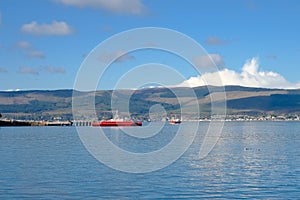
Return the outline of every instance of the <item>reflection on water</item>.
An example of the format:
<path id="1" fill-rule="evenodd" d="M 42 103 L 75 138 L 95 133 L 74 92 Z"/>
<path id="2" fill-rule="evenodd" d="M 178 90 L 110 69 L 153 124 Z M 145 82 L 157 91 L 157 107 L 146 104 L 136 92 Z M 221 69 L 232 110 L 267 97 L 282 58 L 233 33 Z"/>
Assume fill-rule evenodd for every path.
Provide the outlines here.
<path id="1" fill-rule="evenodd" d="M 102 129 L 105 134 L 110 140 L 114 144 L 118 146 L 127 151 L 139 153 L 143 153 L 150 152 L 161 149 L 171 141 L 174 137 L 177 131 L 179 126 L 170 125 L 166 123 L 151 123 L 151 127 L 147 127 L 149 124 L 144 123 L 143 127 L 120 127 L 122 128 L 114 127 L 106 127 Z M 132 135 L 137 135 L 140 131 L 145 132 L 149 132 L 149 128 L 153 128 L 154 131 L 159 130 L 156 134 L 151 135 L 150 137 L 142 138 L 133 137 Z M 159 129 L 155 127 L 163 127 Z"/>
<path id="2" fill-rule="evenodd" d="M 0 155 L 1 159 L 0 170 L 0 199 L 17 198 L 43 198 L 48 199 L 59 198 L 84 199 L 89 198 L 93 199 L 100 198 L 104 199 L 111 198 L 116 199 L 125 198 L 129 199 L 154 198 L 214 198 L 231 199 L 235 198 L 274 199 L 297 199 L 300 195 L 300 172 L 299 168 L 300 160 L 300 123 L 296 122 L 230 122 L 225 124 L 222 136 L 209 156 L 201 160 L 197 159 L 200 145 L 208 123 L 202 123 L 198 134 L 193 144 L 183 156 L 170 166 L 156 172 L 143 174 L 134 174 L 124 173 L 111 169 L 100 163 L 87 152 L 81 142 L 74 128 L 66 127 L 52 127 L 0 128 Z M 106 135 L 112 142 L 129 151 L 147 152 L 157 149 L 170 141 L 177 127 L 171 126 L 151 140 L 140 142 L 115 129 L 107 129 Z"/>

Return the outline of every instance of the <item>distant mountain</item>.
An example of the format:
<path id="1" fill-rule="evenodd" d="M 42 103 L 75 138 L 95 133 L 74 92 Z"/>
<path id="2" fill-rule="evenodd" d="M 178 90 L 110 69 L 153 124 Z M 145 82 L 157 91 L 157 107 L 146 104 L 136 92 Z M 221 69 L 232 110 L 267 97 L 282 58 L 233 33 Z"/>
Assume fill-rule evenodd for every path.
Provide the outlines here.
<path id="1" fill-rule="evenodd" d="M 179 114 L 180 112 L 180 106 L 176 95 L 178 95 L 186 101 L 188 105 L 199 104 L 202 116 L 210 115 L 211 95 L 215 95 L 223 89 L 219 87 L 197 87 L 192 89 L 197 98 L 193 98 L 188 88 L 147 88 L 134 91 L 130 90 L 122 90 L 114 92 L 110 90 L 104 91 L 97 91 L 95 94 L 95 107 L 98 118 L 109 118 L 112 116 L 111 111 L 111 96 L 114 95 L 113 100 L 120 102 L 125 99 L 130 99 L 129 104 L 129 110 L 132 118 L 147 118 L 150 108 L 156 104 L 160 104 L 167 112 L 169 116 Z M 83 113 L 84 111 L 84 103 L 87 98 L 93 98 L 94 92 L 77 92 L 72 90 L 34 90 L 32 91 L 24 91 L 0 92 L 0 112 L 3 118 L 46 120 L 53 120 L 53 118 L 69 120 L 67 119 L 72 119 L 72 93 L 76 92 L 77 98 L 81 98 Z M 271 114 L 300 114 L 300 90 L 271 89 L 261 88 L 253 88 L 237 86 L 225 86 L 226 93 L 227 113 L 232 114 L 262 115 Z M 187 114 L 192 116 L 194 110 L 190 110 Z M 122 108 L 118 111 L 124 112 Z"/>

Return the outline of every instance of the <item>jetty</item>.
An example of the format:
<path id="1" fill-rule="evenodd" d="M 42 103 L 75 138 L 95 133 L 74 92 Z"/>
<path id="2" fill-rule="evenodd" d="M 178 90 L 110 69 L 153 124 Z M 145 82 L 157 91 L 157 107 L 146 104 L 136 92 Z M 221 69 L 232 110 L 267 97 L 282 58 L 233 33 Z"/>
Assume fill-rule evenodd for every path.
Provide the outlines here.
<path id="1" fill-rule="evenodd" d="M 72 126 L 73 122 L 71 121 L 42 121 L 20 120 L 8 120 L 2 119 L 4 120 L 0 120 L 0 126 Z"/>

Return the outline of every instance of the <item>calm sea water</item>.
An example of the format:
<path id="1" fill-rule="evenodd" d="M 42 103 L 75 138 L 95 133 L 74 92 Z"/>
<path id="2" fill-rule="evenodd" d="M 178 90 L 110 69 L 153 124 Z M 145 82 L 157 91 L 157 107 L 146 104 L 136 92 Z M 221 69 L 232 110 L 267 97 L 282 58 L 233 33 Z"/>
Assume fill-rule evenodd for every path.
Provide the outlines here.
<path id="1" fill-rule="evenodd" d="M 202 122 L 198 137 L 184 155 L 170 166 L 151 173 L 135 174 L 120 172 L 107 167 L 99 162 L 86 151 L 74 127 L 26 127 L 0 128 L 0 199 L 129 199 L 143 199 L 176 198 L 197 199 L 201 198 L 224 199 L 299 199 L 300 195 L 300 122 L 231 122 L 225 123 L 222 136 L 213 150 L 206 158 L 201 160 L 197 159 L 199 149 L 197 144 L 201 142 L 201 133 L 207 129 L 208 123 Z M 176 126 L 166 126 L 159 142 L 150 141 L 147 145 L 148 149 L 140 145 L 138 140 L 130 140 L 117 129 L 107 129 L 107 136 L 122 148 L 134 151 L 151 151 L 156 148 L 150 145 L 157 145 L 158 149 L 165 141 L 169 141 L 176 131 Z"/>

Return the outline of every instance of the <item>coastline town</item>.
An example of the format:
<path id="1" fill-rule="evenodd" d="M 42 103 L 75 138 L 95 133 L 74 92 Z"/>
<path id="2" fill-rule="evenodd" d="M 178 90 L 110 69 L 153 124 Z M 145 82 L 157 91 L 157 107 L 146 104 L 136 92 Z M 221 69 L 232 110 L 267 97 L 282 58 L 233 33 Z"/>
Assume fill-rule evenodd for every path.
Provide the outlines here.
<path id="1" fill-rule="evenodd" d="M 296 114 L 292 114 L 288 115 L 263 115 L 259 116 L 243 115 L 235 115 L 217 116 L 213 116 L 201 117 L 197 120 L 188 117 L 182 118 L 181 117 L 181 121 L 186 122 L 193 122 L 200 121 L 198 122 L 220 121 L 224 121 L 228 122 L 235 121 L 239 122 L 248 121 L 300 121 L 300 116 Z M 91 126 L 93 121 L 96 121 L 94 120 L 62 120 L 62 119 L 57 117 L 52 120 L 27 120 L 13 119 L 1 118 L 0 121 L 0 126 Z M 142 121 L 150 122 L 151 121 L 167 121 L 171 119 L 167 118 L 157 119 L 152 120 L 144 118 Z M 0 117 L 2 117 L 1 113 Z"/>

